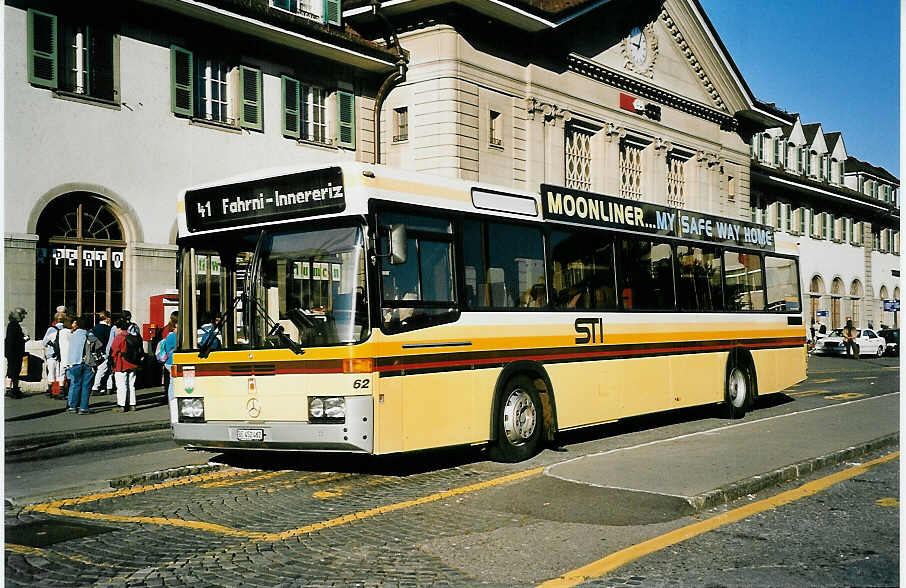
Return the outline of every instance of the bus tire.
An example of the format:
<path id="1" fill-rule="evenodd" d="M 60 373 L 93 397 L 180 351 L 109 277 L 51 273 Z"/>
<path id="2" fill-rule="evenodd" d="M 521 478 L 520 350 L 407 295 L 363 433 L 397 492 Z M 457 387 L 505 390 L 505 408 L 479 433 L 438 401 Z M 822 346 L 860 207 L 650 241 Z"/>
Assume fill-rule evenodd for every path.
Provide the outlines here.
<path id="1" fill-rule="evenodd" d="M 489 454 L 492 460 L 511 463 L 525 460 L 537 454 L 543 427 L 543 417 L 542 406 L 539 395 L 531 379 L 524 375 L 517 375 L 509 380 L 503 390 L 498 405 L 496 419 L 496 440 L 490 446 Z"/>
<path id="2" fill-rule="evenodd" d="M 734 419 L 742 418 L 754 401 L 754 391 L 753 380 L 747 364 L 732 356 L 727 366 L 725 389 L 725 402 L 729 418 Z"/>

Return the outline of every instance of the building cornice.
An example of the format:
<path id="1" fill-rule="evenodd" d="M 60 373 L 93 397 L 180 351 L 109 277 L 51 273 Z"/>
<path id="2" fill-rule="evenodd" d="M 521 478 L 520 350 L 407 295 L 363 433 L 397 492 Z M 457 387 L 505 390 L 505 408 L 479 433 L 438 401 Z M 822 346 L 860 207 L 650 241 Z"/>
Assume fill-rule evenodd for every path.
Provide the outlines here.
<path id="1" fill-rule="evenodd" d="M 641 79 L 627 75 L 587 59 L 575 54 L 570 54 L 567 59 L 568 70 L 631 93 L 639 97 L 654 101 L 660 104 L 719 125 L 723 130 L 734 131 L 737 127 L 737 121 L 733 116 L 702 103 L 693 101 L 658 87 Z"/>

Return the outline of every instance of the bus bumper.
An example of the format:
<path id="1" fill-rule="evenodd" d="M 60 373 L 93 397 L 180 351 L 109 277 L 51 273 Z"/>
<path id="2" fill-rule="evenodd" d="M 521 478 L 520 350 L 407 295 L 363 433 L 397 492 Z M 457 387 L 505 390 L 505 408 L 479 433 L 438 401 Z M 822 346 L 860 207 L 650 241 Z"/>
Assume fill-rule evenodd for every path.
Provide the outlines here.
<path id="1" fill-rule="evenodd" d="M 214 421 L 199 423 L 172 423 L 172 433 L 175 441 L 187 447 L 198 449 L 249 449 L 320 451 L 337 451 L 373 454 L 373 402 L 371 396 L 346 397 L 347 415 L 344 423 L 316 424 L 305 422 L 294 422 Z M 247 437 L 260 437 L 260 440 L 240 440 L 240 435 Z"/>

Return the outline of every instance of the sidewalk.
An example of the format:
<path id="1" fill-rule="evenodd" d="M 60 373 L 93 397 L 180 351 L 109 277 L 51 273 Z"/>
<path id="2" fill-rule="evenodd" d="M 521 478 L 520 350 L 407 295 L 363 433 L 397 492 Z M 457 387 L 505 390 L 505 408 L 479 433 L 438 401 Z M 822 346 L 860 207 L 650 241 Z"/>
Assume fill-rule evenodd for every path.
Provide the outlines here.
<path id="1" fill-rule="evenodd" d="M 123 413 L 112 412 L 116 402 L 116 395 L 92 395 L 90 401 L 91 414 L 83 415 L 67 412 L 65 400 L 47 397 L 39 384 L 23 383 L 24 399 L 4 398 L 4 427 L 5 457 L 7 462 L 46 458 L 99 449 L 112 445 L 121 446 L 170 439 L 169 408 L 166 403 L 166 392 L 159 386 L 137 390 L 137 410 Z"/>

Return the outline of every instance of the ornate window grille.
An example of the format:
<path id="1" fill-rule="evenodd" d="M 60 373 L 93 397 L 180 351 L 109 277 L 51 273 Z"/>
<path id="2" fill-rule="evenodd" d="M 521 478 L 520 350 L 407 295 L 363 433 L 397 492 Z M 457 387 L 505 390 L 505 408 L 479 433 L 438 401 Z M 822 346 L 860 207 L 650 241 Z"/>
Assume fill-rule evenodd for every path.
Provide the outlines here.
<path id="1" fill-rule="evenodd" d="M 636 200 L 640 200 L 642 196 L 642 192 L 641 183 L 643 171 L 642 158 L 642 147 L 640 146 L 623 141 L 620 146 L 620 170 L 621 178 L 620 197 Z"/>
<path id="2" fill-rule="evenodd" d="M 590 191 L 592 186 L 592 159 L 591 146 L 592 132 L 576 127 L 568 127 L 566 137 L 565 156 L 566 166 L 566 186 L 575 189 Z"/>
<path id="3" fill-rule="evenodd" d="M 680 208 L 685 208 L 685 189 L 684 168 L 685 160 L 675 155 L 667 155 L 667 205 L 671 207 Z"/>

